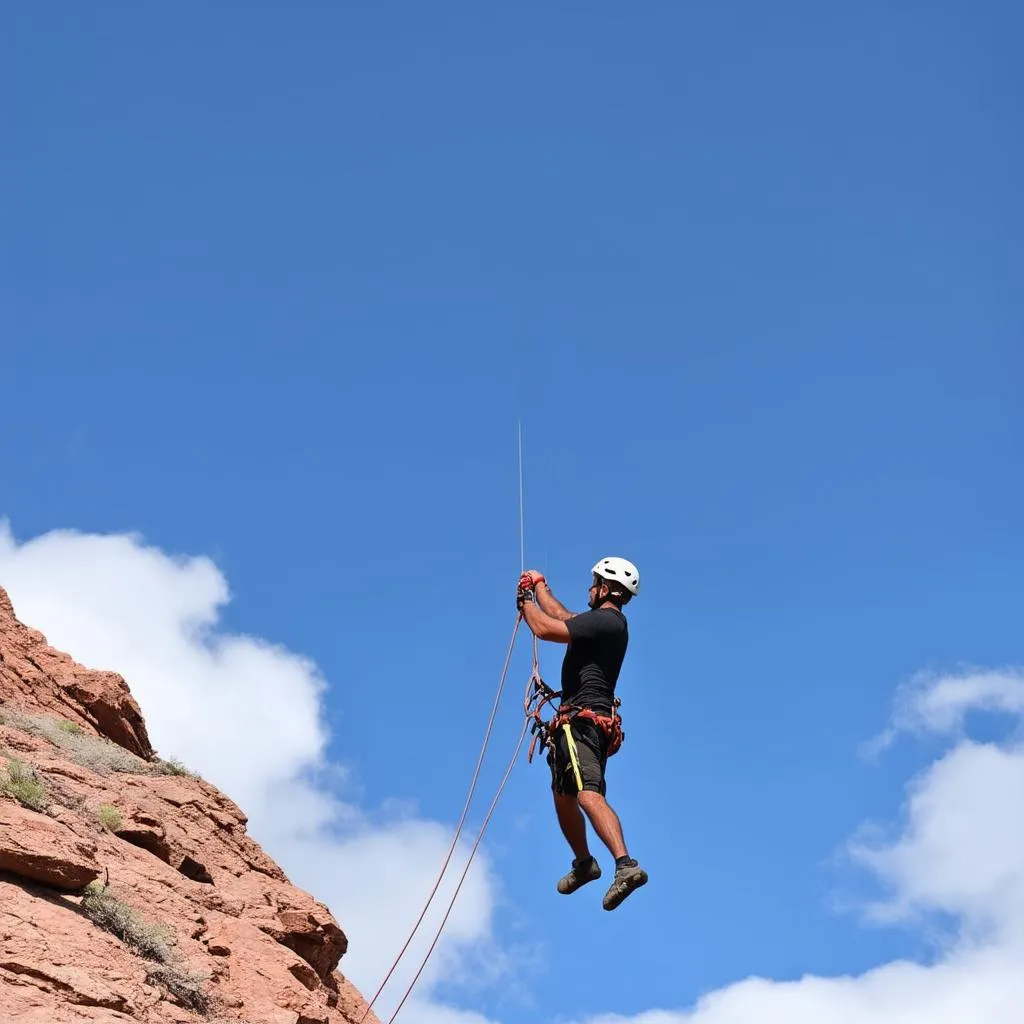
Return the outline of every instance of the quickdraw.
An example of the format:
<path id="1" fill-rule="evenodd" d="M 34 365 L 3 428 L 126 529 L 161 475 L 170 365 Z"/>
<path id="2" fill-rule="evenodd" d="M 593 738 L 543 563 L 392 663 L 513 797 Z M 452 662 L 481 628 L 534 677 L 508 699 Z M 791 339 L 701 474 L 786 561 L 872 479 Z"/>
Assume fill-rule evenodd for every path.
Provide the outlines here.
<path id="1" fill-rule="evenodd" d="M 528 762 L 532 762 L 533 756 L 539 742 L 546 747 L 552 745 L 550 724 L 544 721 L 541 715 L 544 706 L 561 697 L 561 693 L 552 689 L 543 681 L 535 665 L 534 669 L 527 686 L 527 694 L 524 703 L 524 709 L 527 716 L 532 737 L 528 751 Z"/>

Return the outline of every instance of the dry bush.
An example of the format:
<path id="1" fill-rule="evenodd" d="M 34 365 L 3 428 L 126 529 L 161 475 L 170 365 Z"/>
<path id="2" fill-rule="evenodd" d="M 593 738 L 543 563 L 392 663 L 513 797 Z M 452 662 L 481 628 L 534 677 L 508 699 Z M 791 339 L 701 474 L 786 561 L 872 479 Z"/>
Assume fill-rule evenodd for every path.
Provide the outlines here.
<path id="1" fill-rule="evenodd" d="M 114 742 L 102 737 L 93 735 L 74 723 L 44 715 L 31 715 L 16 711 L 7 710 L 6 715 L 9 725 L 27 733 L 43 738 L 64 751 L 71 761 L 103 775 L 115 772 L 138 774 L 150 773 L 149 763 Z"/>
<path id="2" fill-rule="evenodd" d="M 112 894 L 107 887 L 93 884 L 86 888 L 81 907 L 92 922 L 119 938 L 134 952 L 147 959 L 163 964 L 170 964 L 173 958 L 174 935 L 167 926 L 159 923 L 147 923 L 135 909 Z"/>
<path id="3" fill-rule="evenodd" d="M 159 984 L 178 1000 L 182 1005 L 203 1015 L 207 1015 L 211 1007 L 211 998 L 203 989 L 203 985 L 211 975 L 191 972 L 179 966 L 162 964 L 153 966 L 147 970 L 147 982 Z"/>

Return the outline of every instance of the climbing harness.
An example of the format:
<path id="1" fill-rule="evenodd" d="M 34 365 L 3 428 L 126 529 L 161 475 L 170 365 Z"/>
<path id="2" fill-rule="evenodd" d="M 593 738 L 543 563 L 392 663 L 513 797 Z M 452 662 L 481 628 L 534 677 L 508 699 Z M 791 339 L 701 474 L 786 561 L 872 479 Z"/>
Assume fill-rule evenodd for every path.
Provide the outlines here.
<path id="1" fill-rule="evenodd" d="M 526 709 L 533 735 L 528 751 L 528 762 L 531 762 L 538 746 L 544 747 L 554 755 L 556 744 L 555 738 L 560 730 L 564 736 L 578 792 L 584 790 L 576 742 L 571 729 L 571 723 L 576 717 L 592 721 L 602 732 L 606 741 L 606 756 L 611 757 L 619 750 L 624 739 L 621 717 L 618 711 L 622 701 L 614 697 L 612 714 L 607 716 L 599 714 L 590 709 L 562 702 L 555 708 L 553 717 L 547 721 L 542 718 L 541 711 L 546 705 L 561 697 L 561 692 L 552 690 L 536 673 L 530 680 L 533 689 L 533 699 L 537 704 Z"/>
<path id="2" fill-rule="evenodd" d="M 593 722 L 605 736 L 607 744 L 607 756 L 611 757 L 620 749 L 625 737 L 622 725 L 622 720 L 618 710 L 621 704 L 620 698 L 615 697 L 613 701 L 613 707 L 612 714 L 607 716 L 599 714 L 588 708 L 582 708 L 571 705 L 562 705 L 558 710 L 558 721 L 565 715 L 570 719 L 577 718 L 583 718 Z"/>
<path id="3" fill-rule="evenodd" d="M 618 711 L 621 702 L 619 698 L 614 698 L 613 713 L 609 716 L 601 715 L 590 709 L 564 703 L 555 708 L 554 718 L 546 722 L 540 717 L 540 708 L 545 704 L 561 696 L 559 692 L 548 689 L 547 694 L 532 714 L 533 721 L 531 727 L 533 734 L 528 754 L 528 762 L 532 760 L 538 745 L 554 750 L 554 736 L 560 729 L 564 729 L 576 718 L 583 718 L 593 722 L 605 736 L 607 747 L 607 756 L 611 757 L 620 749 L 625 737 L 621 717 Z"/>
<path id="4" fill-rule="evenodd" d="M 546 685 L 543 680 L 537 680 L 544 689 L 538 688 L 539 700 L 537 709 L 526 712 L 530 717 L 530 727 L 535 736 L 529 741 L 529 750 L 526 756 L 527 762 L 532 761 L 539 743 L 551 752 L 553 759 L 555 750 L 555 737 L 560 731 L 565 737 L 565 744 L 578 793 L 583 793 L 583 774 L 580 769 L 580 755 L 572 731 L 572 719 L 583 718 L 592 722 L 604 733 L 606 748 L 605 756 L 609 758 L 620 749 L 626 736 L 623 730 L 623 721 L 618 711 L 621 700 L 615 697 L 611 715 L 599 715 L 588 708 L 580 708 L 564 703 L 556 708 L 554 718 L 546 722 L 541 717 L 541 708 L 561 694 Z"/>

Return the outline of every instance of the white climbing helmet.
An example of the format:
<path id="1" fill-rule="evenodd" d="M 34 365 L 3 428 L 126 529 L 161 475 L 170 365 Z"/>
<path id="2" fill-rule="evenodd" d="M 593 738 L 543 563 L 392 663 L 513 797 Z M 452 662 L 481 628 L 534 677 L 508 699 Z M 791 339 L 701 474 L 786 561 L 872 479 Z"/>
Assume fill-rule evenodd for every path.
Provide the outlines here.
<path id="1" fill-rule="evenodd" d="M 593 567 L 592 572 L 611 582 L 621 582 L 634 597 L 639 591 L 639 573 L 637 567 L 628 560 L 618 557 L 605 557 Z"/>

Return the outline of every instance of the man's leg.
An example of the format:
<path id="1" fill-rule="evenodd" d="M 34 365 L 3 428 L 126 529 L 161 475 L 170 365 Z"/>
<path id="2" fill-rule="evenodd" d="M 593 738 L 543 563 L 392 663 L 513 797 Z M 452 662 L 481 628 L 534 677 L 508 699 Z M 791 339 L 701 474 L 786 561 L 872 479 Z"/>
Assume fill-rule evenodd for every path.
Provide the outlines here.
<path id="1" fill-rule="evenodd" d="M 570 894 L 582 886 L 600 877 L 602 872 L 599 865 L 589 852 L 586 830 L 586 823 L 577 801 L 576 794 L 561 794 L 556 791 L 554 797 L 556 812 L 561 829 L 574 854 L 574 858 L 570 871 L 557 882 L 557 890 L 563 894 Z"/>
<path id="2" fill-rule="evenodd" d="M 563 834 L 572 849 L 576 859 L 582 861 L 590 856 L 586 832 L 586 824 L 575 794 L 565 795 L 554 792 L 554 799 L 557 817 Z"/>
<path id="3" fill-rule="evenodd" d="M 578 747 L 581 771 L 586 788 L 577 796 L 579 804 L 604 844 L 615 859 L 615 876 L 603 900 L 603 909 L 614 910 L 635 889 L 645 884 L 648 880 L 647 873 L 628 854 L 619 817 L 606 801 L 604 794 L 604 759 L 600 752 L 586 744 L 580 743 Z"/>
<path id="4" fill-rule="evenodd" d="M 648 879 L 647 873 L 628 855 L 619 819 L 602 794 L 592 791 L 585 791 L 579 794 L 579 801 L 596 831 L 615 859 L 615 876 L 603 900 L 604 909 L 613 911 L 635 889 L 645 884 Z"/>
<path id="5" fill-rule="evenodd" d="M 598 792 L 585 790 L 578 795 L 578 802 L 589 819 L 596 833 L 616 860 L 628 856 L 620 821 L 616 813 L 607 802 L 604 796 Z"/>
<path id="6" fill-rule="evenodd" d="M 557 891 L 565 895 L 571 894 L 584 885 L 600 877 L 602 872 L 596 860 L 590 854 L 585 820 L 578 803 L 575 791 L 569 793 L 563 792 L 563 783 L 569 770 L 564 746 L 558 746 L 555 756 L 549 755 L 548 761 L 552 771 L 552 789 L 556 813 L 562 833 L 573 851 L 574 859 L 569 871 L 557 882 Z"/>

